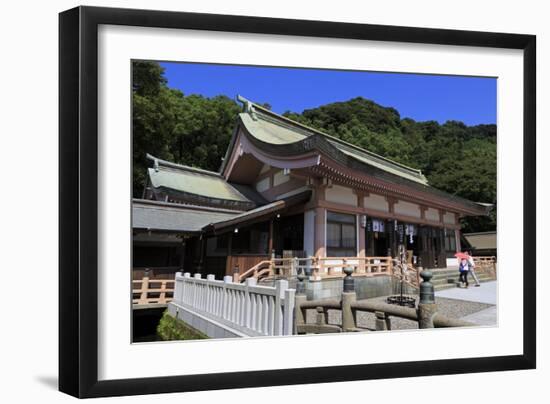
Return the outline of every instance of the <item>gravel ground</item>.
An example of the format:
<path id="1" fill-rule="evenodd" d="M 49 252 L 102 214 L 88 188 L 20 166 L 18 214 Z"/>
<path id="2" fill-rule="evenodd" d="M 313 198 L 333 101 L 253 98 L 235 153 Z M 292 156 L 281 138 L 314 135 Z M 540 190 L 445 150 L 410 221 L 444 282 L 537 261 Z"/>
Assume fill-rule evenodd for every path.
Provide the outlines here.
<path id="1" fill-rule="evenodd" d="M 436 302 L 438 306 L 438 312 L 448 317 L 458 319 L 466 316 L 494 306 L 490 304 L 482 303 L 446 298 L 437 297 Z M 415 321 L 395 317 L 391 317 L 391 330 L 417 329 L 419 324 Z M 375 313 L 359 312 L 357 316 L 358 327 L 374 330 L 375 324 Z M 329 310 L 328 320 L 329 324 L 341 324 L 341 311 Z M 315 310 L 308 310 L 307 317 L 307 322 L 315 323 L 316 314 Z M 385 302 L 387 297 L 379 297 L 368 300 Z"/>

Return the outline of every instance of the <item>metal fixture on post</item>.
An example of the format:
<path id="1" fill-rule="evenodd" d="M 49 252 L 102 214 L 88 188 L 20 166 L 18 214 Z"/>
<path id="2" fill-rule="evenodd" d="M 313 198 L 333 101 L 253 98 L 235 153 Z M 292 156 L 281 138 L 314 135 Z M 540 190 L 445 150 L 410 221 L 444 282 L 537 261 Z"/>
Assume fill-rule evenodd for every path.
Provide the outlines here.
<path id="1" fill-rule="evenodd" d="M 396 305 L 409 307 L 414 308 L 416 307 L 416 299 L 409 296 L 404 296 L 404 284 L 408 269 L 407 266 L 406 252 L 404 244 L 400 244 L 398 257 L 394 260 L 395 262 L 394 267 L 398 268 L 399 284 L 400 290 L 398 295 L 389 296 L 386 300 L 388 304 L 392 304 Z"/>
<path id="2" fill-rule="evenodd" d="M 343 271 L 346 275 L 343 282 L 343 292 L 353 292 L 355 291 L 354 284 L 354 280 L 352 276 L 352 275 L 354 271 L 352 267 L 348 266 L 343 269 Z"/>

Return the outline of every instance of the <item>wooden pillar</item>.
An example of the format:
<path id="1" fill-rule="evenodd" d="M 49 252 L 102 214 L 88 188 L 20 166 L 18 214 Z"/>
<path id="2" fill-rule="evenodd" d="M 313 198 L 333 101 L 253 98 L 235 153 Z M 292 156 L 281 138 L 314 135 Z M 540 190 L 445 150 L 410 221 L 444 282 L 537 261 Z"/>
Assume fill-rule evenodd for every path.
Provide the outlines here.
<path id="1" fill-rule="evenodd" d="M 367 224 L 367 228 L 365 231 L 365 236 L 366 252 L 366 256 L 373 256 L 375 255 L 374 248 L 374 234 L 371 226 L 371 230 L 369 230 L 369 224 Z"/>
<path id="2" fill-rule="evenodd" d="M 455 232 L 455 236 L 456 252 L 461 252 L 461 241 L 460 236 L 461 238 L 461 233 L 459 229 L 456 229 Z"/>
<path id="3" fill-rule="evenodd" d="M 366 257 L 366 219 L 365 222 L 365 227 L 362 226 L 362 215 L 357 215 L 357 220 L 358 242 L 358 257 Z M 365 261 L 360 259 L 359 264 L 359 272 L 364 273 L 365 271 Z"/>
<path id="4" fill-rule="evenodd" d="M 397 229 L 395 225 L 395 221 L 392 219 L 390 219 L 386 221 L 386 229 L 388 235 L 389 247 L 390 248 L 392 257 L 398 256 L 397 255 L 397 241 L 398 243 L 397 236 Z"/>
<path id="5" fill-rule="evenodd" d="M 430 255 L 428 249 L 429 248 L 428 243 L 428 226 L 419 226 L 418 231 L 419 252 L 419 256 L 421 260 L 423 268 L 431 268 L 432 264 L 430 261 Z"/>
<path id="6" fill-rule="evenodd" d="M 273 252 L 274 246 L 273 237 L 274 239 L 274 221 L 272 217 L 269 222 L 269 232 L 268 249 L 268 253 L 270 256 Z"/>
<path id="7" fill-rule="evenodd" d="M 326 255 L 325 237 L 326 233 L 326 209 L 318 206 L 315 210 L 315 227 L 314 248 L 316 257 L 325 257 Z"/>
<path id="8" fill-rule="evenodd" d="M 206 238 L 204 234 L 203 234 L 200 239 L 200 253 L 199 264 L 197 268 L 197 272 L 199 273 L 203 273 L 205 269 L 205 253 L 206 247 L 205 249 L 206 243 Z"/>
<path id="9" fill-rule="evenodd" d="M 436 247 L 434 237 L 435 230 L 433 227 L 429 227 L 428 235 L 429 237 L 428 241 L 430 256 L 431 267 L 433 268 L 435 267 L 436 255 Z"/>
<path id="10" fill-rule="evenodd" d="M 445 232 L 444 228 L 438 228 L 437 231 L 437 236 L 438 241 L 437 250 L 438 268 L 446 268 L 446 257 L 445 236 Z"/>
<path id="11" fill-rule="evenodd" d="M 326 209 L 319 206 L 319 202 L 324 201 L 325 199 L 325 191 L 330 182 L 325 178 L 315 179 L 315 189 L 314 200 L 315 206 L 314 213 L 315 211 L 314 232 L 314 253 L 316 257 L 326 257 Z"/>
<path id="12" fill-rule="evenodd" d="M 181 272 L 185 272 L 184 269 L 185 262 L 186 242 L 185 236 L 181 236 L 181 242 L 179 247 L 180 257 L 180 265 Z"/>
<path id="13" fill-rule="evenodd" d="M 232 252 L 232 246 L 233 232 L 231 232 L 230 234 L 229 232 L 228 238 L 227 255 L 227 256 L 231 256 Z"/>

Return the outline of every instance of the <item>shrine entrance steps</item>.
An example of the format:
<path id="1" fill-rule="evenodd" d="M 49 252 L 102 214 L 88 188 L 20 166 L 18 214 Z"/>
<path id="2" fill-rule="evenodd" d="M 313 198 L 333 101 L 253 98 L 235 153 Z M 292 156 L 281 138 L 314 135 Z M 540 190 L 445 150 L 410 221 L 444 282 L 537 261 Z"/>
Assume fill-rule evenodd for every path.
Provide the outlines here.
<path id="1" fill-rule="evenodd" d="M 432 282 L 436 291 L 451 288 L 457 287 L 459 283 L 459 272 L 458 267 L 451 267 L 443 269 L 431 269 L 433 275 Z M 476 271 L 477 277 L 480 283 L 491 281 L 495 280 L 494 276 L 483 271 Z M 472 276 L 469 274 L 468 279 L 470 287 L 475 287 L 475 282 Z"/>

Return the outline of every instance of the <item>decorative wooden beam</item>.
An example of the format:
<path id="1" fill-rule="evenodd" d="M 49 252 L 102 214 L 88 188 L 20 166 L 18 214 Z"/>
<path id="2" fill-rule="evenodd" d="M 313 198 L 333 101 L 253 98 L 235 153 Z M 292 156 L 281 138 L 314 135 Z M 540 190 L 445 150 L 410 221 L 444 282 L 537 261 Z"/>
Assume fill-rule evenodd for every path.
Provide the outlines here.
<path id="1" fill-rule="evenodd" d="M 390 196 L 386 196 L 386 201 L 387 199 L 388 205 L 389 213 L 393 214 L 395 213 L 394 209 L 394 205 L 399 202 L 398 201 L 396 198 Z"/>
<path id="2" fill-rule="evenodd" d="M 442 223 L 444 223 L 444 218 L 445 210 L 441 209 L 438 209 L 439 215 L 439 221 Z"/>
<path id="3" fill-rule="evenodd" d="M 424 220 L 426 219 L 426 212 L 428 209 L 428 207 L 424 205 L 420 205 L 421 219 Z"/>

